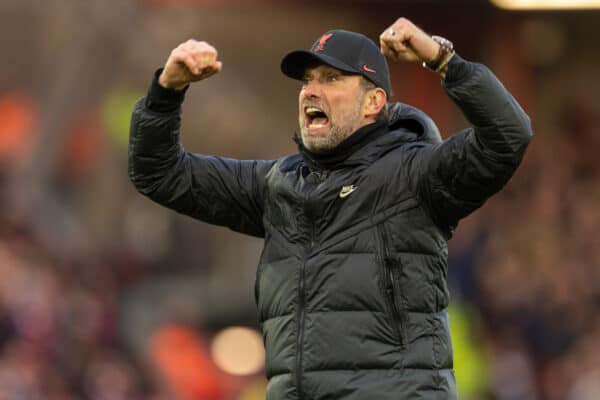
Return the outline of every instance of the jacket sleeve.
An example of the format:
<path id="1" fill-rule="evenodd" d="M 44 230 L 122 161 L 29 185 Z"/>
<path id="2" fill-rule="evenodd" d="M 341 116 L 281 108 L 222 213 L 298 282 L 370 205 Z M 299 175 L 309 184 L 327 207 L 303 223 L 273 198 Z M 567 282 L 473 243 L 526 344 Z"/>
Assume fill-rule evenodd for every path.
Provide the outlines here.
<path id="1" fill-rule="evenodd" d="M 472 126 L 456 134 L 439 144 L 414 144 L 410 150 L 409 178 L 419 196 L 426 205 L 437 224 L 452 231 L 460 219 L 477 209 L 492 195 L 500 190 L 508 181 L 520 163 L 532 136 L 530 120 L 514 98 L 504 87 L 490 70 L 483 65 L 466 61 L 455 55 L 449 66 L 448 74 L 444 82 L 446 92 L 464 114 Z"/>
<path id="2" fill-rule="evenodd" d="M 262 189 L 265 175 L 273 162 L 265 161 L 244 161 L 189 153 L 182 146 L 179 139 L 180 135 L 182 92 L 162 88 L 157 82 L 158 70 L 147 96 L 136 103 L 132 116 L 128 158 L 128 171 L 130 179 L 138 191 L 158 203 L 181 213 L 212 224 L 226 226 L 236 231 L 259 237 L 264 237 Z"/>

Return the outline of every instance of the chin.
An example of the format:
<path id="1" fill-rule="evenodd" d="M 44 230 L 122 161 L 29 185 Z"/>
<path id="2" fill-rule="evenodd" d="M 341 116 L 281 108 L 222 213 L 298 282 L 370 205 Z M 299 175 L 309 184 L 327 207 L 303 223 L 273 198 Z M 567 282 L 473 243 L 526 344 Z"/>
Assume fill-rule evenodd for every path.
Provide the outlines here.
<path id="1" fill-rule="evenodd" d="M 313 153 L 321 153 L 326 152 L 330 150 L 335 146 L 328 142 L 324 141 L 309 141 L 303 140 L 304 147 L 308 150 Z"/>

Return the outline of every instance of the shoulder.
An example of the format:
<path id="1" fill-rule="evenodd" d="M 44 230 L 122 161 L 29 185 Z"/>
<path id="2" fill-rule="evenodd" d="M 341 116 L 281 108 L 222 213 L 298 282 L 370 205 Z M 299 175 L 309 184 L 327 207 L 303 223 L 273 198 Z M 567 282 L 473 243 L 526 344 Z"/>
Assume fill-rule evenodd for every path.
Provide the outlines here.
<path id="1" fill-rule="evenodd" d="M 434 121 L 423 111 L 413 106 L 398 102 L 388 104 L 388 116 L 389 126 L 392 133 L 404 142 L 423 142 L 433 144 L 440 143 L 442 140 L 440 132 Z"/>

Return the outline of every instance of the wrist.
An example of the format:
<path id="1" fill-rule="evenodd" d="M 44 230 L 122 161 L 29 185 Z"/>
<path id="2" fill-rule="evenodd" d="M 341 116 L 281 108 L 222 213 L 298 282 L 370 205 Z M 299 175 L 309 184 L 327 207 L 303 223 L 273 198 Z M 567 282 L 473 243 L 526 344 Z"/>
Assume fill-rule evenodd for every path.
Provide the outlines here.
<path id="1" fill-rule="evenodd" d="M 160 74 L 160 75 L 158 79 L 158 84 L 164 88 L 167 89 L 175 90 L 180 91 L 184 89 L 188 86 L 188 83 L 181 84 L 177 85 L 170 82 L 166 79 L 164 71 Z"/>
<path id="2" fill-rule="evenodd" d="M 438 44 L 438 51 L 436 56 L 432 59 L 428 61 L 424 61 L 422 65 L 427 68 L 439 74 L 443 79 L 447 71 L 447 66 L 449 62 L 455 54 L 453 43 L 447 39 L 440 36 L 434 36 L 430 37 Z"/>
<path id="3" fill-rule="evenodd" d="M 156 112 L 165 113 L 173 112 L 179 109 L 184 99 L 187 88 L 186 86 L 183 90 L 175 90 L 171 88 L 167 88 L 158 82 L 162 73 L 162 68 L 156 71 L 153 78 L 146 97 L 146 106 L 151 110 Z"/>
<path id="4" fill-rule="evenodd" d="M 423 58 L 421 61 L 423 65 L 424 64 L 430 65 L 434 63 L 435 63 L 440 54 L 441 46 L 438 42 L 432 39 L 431 36 L 427 35 L 430 43 L 431 43 L 430 50 L 428 56 Z"/>

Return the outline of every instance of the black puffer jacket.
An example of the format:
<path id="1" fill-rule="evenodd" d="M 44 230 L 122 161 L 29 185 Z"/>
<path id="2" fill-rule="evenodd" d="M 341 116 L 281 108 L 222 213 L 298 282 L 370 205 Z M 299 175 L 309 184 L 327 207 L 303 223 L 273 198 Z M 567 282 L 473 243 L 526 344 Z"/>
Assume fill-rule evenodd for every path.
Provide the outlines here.
<path id="1" fill-rule="evenodd" d="M 179 142 L 180 115 L 178 105 L 183 96 L 153 86 L 146 100 L 139 101 L 134 110 L 131 130 L 129 175 L 139 191 L 159 203 L 206 222 L 227 226 L 239 232 L 266 238 L 257 273 L 256 296 L 266 350 L 267 400 L 299 399 L 316 400 L 456 399 L 456 393 L 447 310 L 449 298 L 446 282 L 447 262 L 447 241 L 458 221 L 479 207 L 505 184 L 520 162 L 532 133 L 527 115 L 487 68 L 456 57 L 452 60 L 444 86 L 473 126 L 441 142 L 436 126 L 422 112 L 405 105 L 392 105 L 390 127 L 377 123 L 355 132 L 356 139 L 333 164 L 305 153 L 271 161 L 243 161 L 185 153 Z"/>

